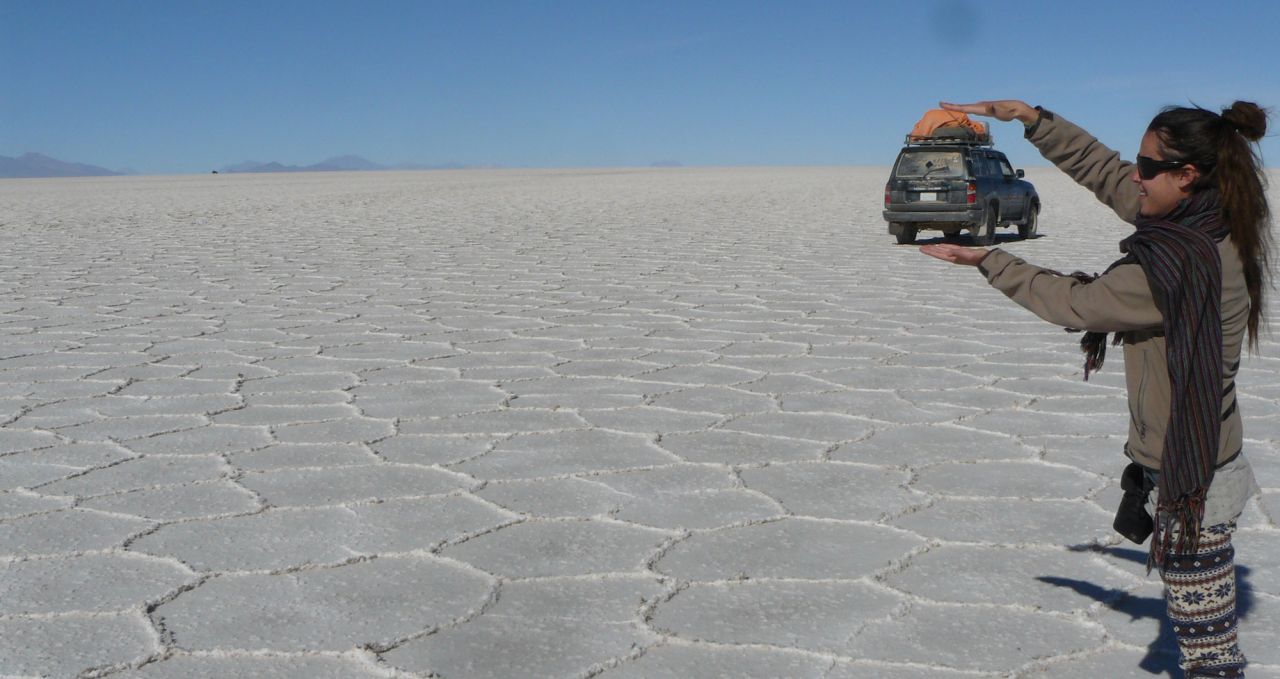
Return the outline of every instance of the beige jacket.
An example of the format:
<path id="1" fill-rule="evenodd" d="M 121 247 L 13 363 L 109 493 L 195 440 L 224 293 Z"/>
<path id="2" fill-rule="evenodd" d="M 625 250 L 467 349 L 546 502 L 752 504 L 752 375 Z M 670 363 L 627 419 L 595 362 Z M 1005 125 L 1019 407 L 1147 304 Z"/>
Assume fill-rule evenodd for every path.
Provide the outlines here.
<path id="1" fill-rule="evenodd" d="M 1053 324 L 1085 330 L 1122 333 L 1130 422 L 1126 452 L 1132 459 L 1153 470 L 1159 470 L 1171 399 L 1161 315 L 1141 266 L 1137 264 L 1119 265 L 1089 284 L 1028 263 L 998 248 L 985 257 L 979 268 L 990 284 L 1024 307 Z M 1128 223 L 1137 220 L 1139 186 L 1130 180 L 1134 166 L 1079 127 L 1046 111 L 1029 137 L 1045 157 L 1095 195 Z M 1222 262 L 1223 378 L 1222 422 L 1218 462 L 1226 461 L 1241 449 L 1242 430 L 1234 383 L 1239 366 L 1250 304 L 1240 258 L 1230 237 L 1218 244 Z"/>

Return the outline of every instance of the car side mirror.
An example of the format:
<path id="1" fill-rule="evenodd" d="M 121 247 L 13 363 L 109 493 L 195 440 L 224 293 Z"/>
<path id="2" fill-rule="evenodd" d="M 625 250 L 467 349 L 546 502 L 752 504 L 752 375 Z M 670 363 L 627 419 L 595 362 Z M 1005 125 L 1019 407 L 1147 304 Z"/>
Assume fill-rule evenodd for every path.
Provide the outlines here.
<path id="1" fill-rule="evenodd" d="M 1015 173 L 1018 178 L 1020 179 L 1025 177 L 1025 173 L 1023 169 L 1017 169 Z"/>

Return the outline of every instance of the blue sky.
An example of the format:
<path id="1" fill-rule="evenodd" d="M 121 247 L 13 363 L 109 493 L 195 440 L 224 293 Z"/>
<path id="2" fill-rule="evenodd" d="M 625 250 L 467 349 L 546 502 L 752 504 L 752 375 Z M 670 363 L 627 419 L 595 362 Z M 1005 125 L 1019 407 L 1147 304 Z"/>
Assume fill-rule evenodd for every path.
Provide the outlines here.
<path id="1" fill-rule="evenodd" d="M 511 167 L 644 166 L 669 159 L 689 165 L 888 165 L 913 122 L 937 101 L 1015 97 L 1056 110 L 1131 155 L 1150 117 L 1163 105 L 1193 102 L 1217 109 L 1240 97 L 1280 110 L 1279 2 L 1074 2 L 923 0 L 913 2 L 514 0 L 301 2 L 0 0 L 0 156 L 36 151 L 59 158 L 151 173 L 203 172 L 247 159 L 304 164 L 351 152 L 379 162 L 496 164 Z M 1018 164 L 1044 164 L 1013 124 L 995 127 L 997 144 Z M 1267 164 L 1276 167 L 1280 146 L 1274 135 L 1262 145 Z"/>

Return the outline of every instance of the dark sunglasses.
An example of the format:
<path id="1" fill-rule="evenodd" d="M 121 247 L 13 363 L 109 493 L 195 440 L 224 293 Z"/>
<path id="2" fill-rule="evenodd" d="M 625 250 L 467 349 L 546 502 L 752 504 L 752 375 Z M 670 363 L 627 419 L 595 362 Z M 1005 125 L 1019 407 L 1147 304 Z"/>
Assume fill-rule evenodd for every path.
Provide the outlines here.
<path id="1" fill-rule="evenodd" d="M 1182 160 L 1156 160 L 1145 156 L 1139 155 L 1136 160 L 1139 175 L 1141 179 L 1146 180 L 1154 179 L 1158 174 L 1178 169 L 1188 164 L 1188 161 Z"/>

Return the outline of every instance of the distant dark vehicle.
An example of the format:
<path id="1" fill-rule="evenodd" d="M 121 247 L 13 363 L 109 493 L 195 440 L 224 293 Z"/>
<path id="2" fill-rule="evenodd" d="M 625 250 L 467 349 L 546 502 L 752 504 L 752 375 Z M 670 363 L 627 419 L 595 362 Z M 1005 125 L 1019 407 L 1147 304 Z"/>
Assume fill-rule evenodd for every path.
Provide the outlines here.
<path id="1" fill-rule="evenodd" d="M 949 237 L 967 229 L 977 245 L 991 245 L 994 241 L 997 228 L 1016 225 L 1020 239 L 1036 235 L 1040 200 L 1033 185 L 1023 179 L 1025 171 L 1013 169 L 1005 155 L 993 148 L 990 135 L 958 127 L 940 127 L 928 136 L 907 135 L 906 144 L 897 157 L 885 189 L 883 218 L 888 222 L 888 230 L 901 245 L 914 243 L 920 230 L 937 230 Z"/>

